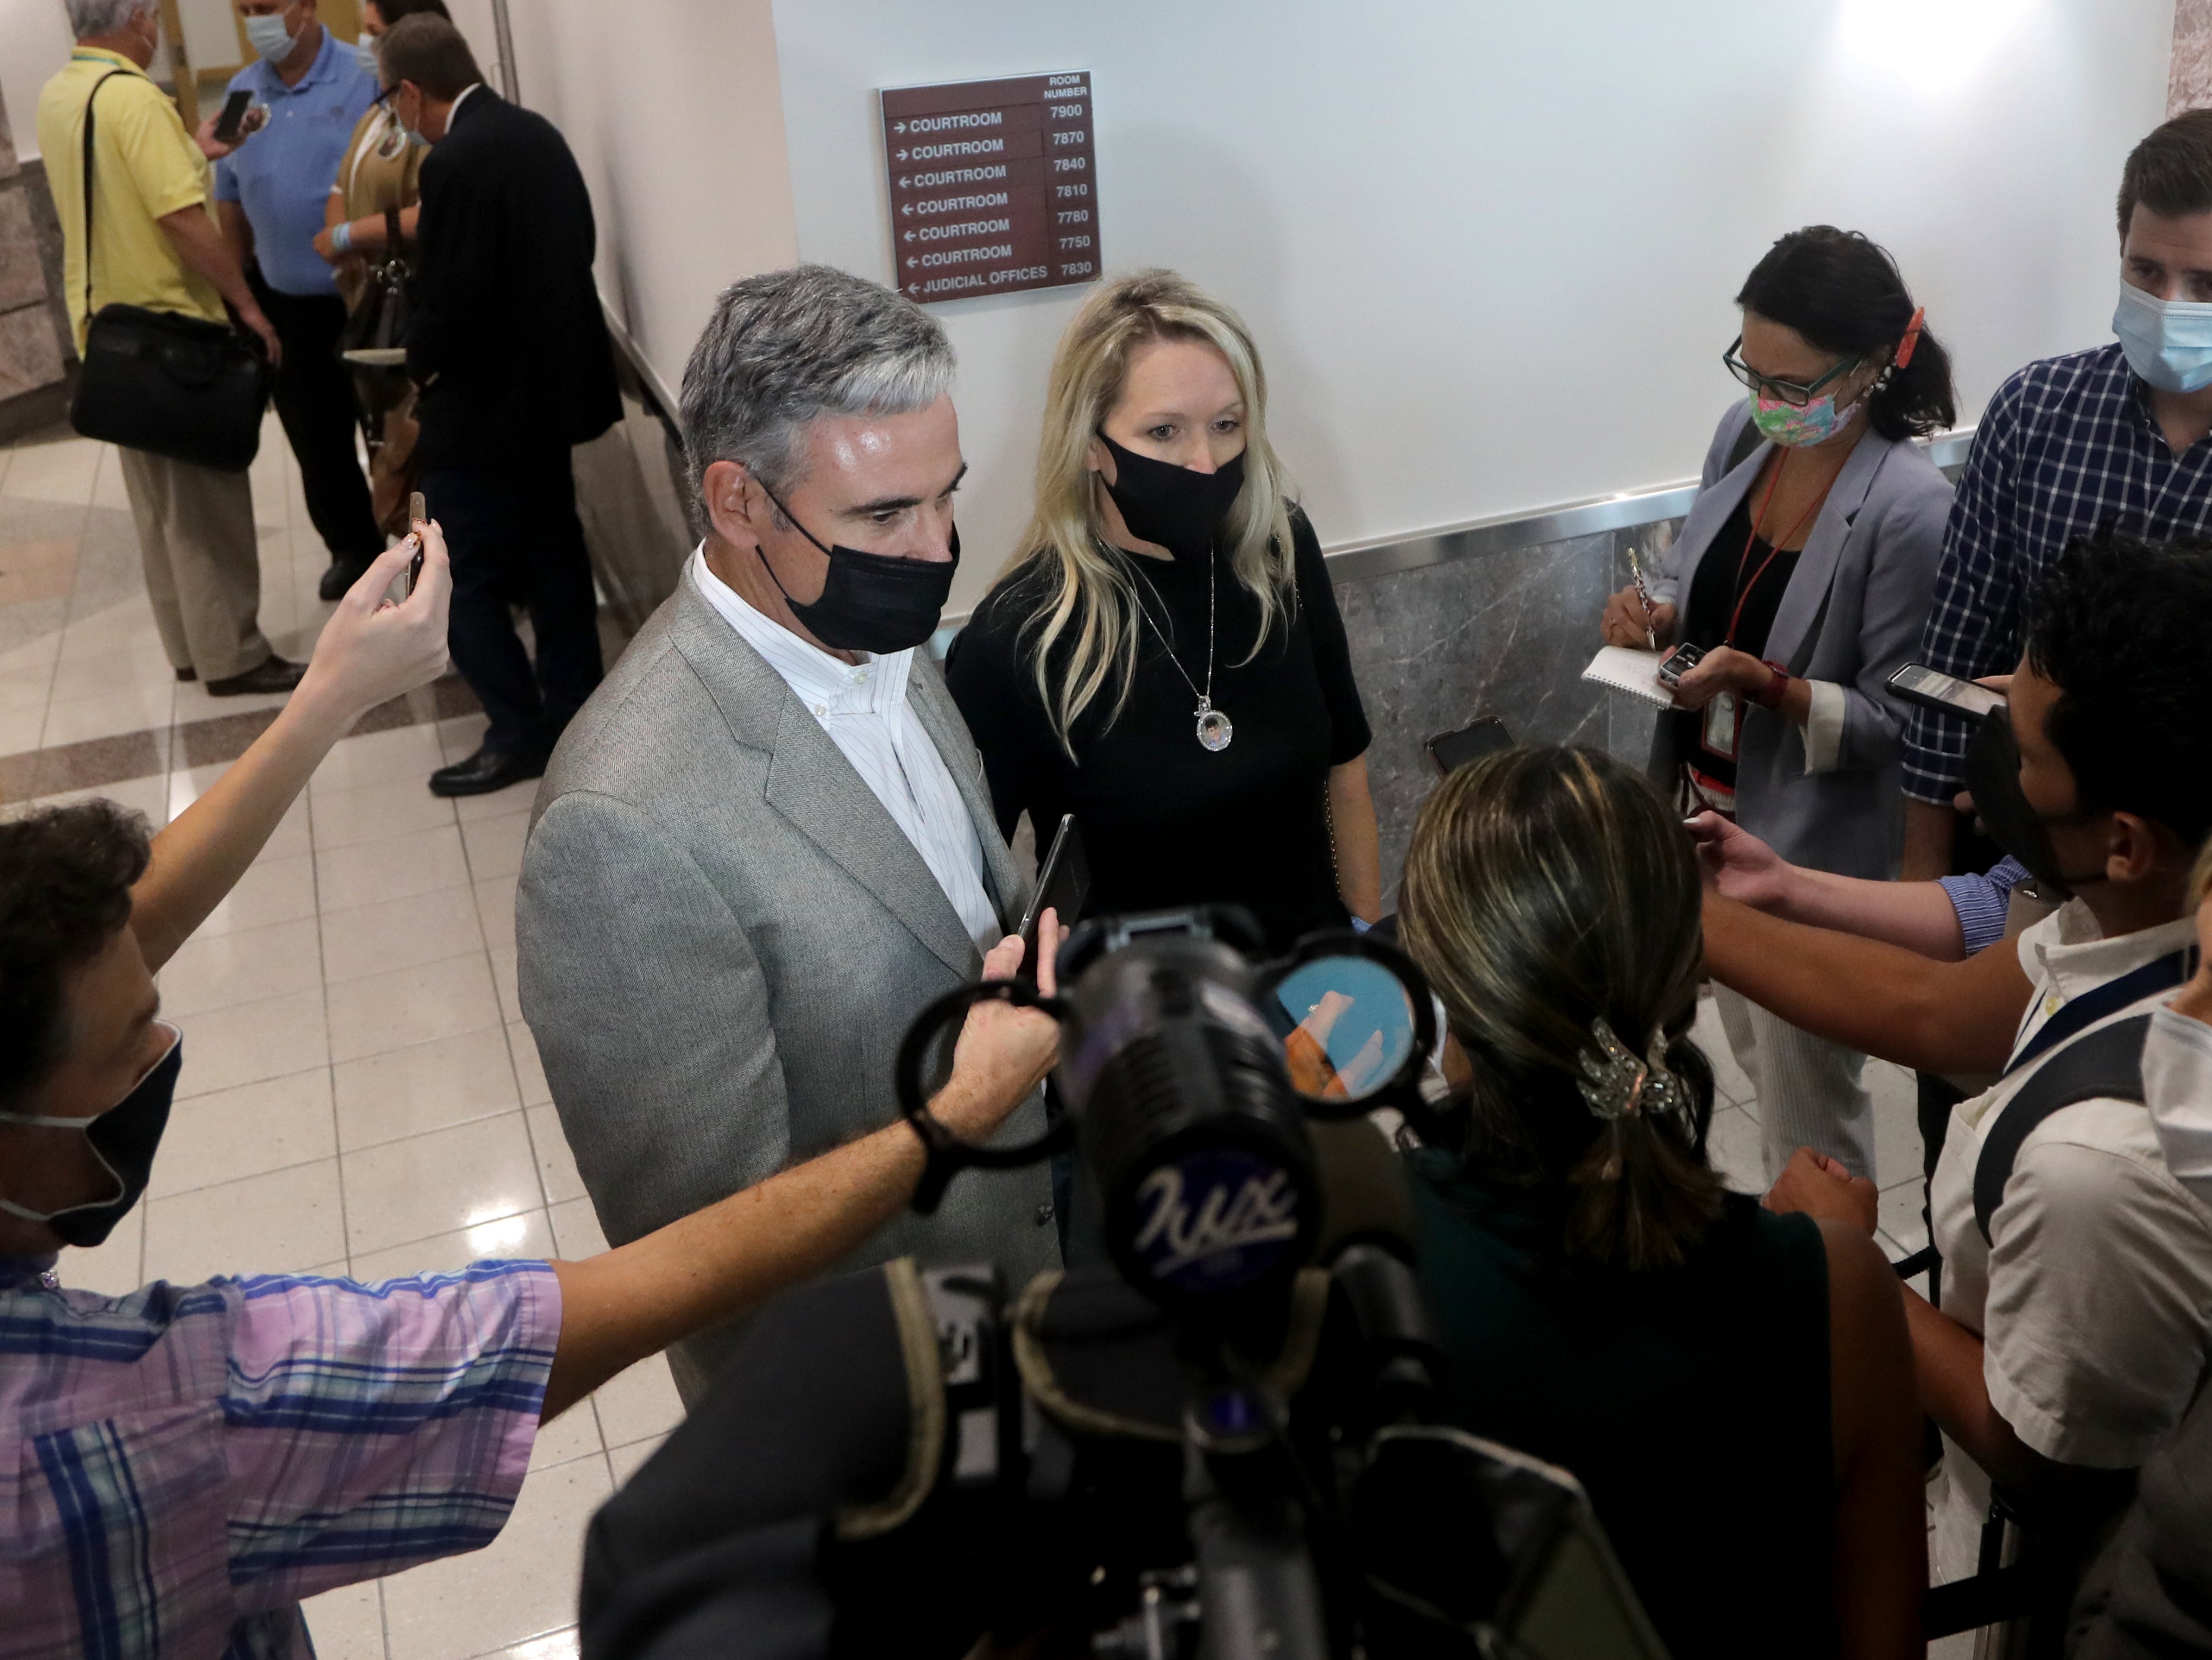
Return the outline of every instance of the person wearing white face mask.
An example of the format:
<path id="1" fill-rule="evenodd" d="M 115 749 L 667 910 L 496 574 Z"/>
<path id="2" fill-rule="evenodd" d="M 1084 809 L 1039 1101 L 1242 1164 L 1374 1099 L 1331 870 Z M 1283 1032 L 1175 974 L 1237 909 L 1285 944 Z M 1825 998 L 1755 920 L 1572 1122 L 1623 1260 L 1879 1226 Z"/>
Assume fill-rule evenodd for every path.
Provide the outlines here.
<path id="1" fill-rule="evenodd" d="M 1948 529 L 1933 609 L 1917 660 L 1964 679 L 2006 671 L 2020 654 L 2023 600 L 2051 560 L 2074 538 L 2103 526 L 2154 541 L 2194 539 L 2212 532 L 2212 110 L 2191 110 L 2163 124 L 2138 144 L 2124 163 L 2117 207 L 2121 260 L 2113 343 L 2026 365 L 1999 386 L 1980 419 Z M 1905 751 L 1910 870 L 1929 876 L 1946 873 L 1960 815 L 1954 810 L 1972 723 L 1929 711 L 1915 711 Z"/>
<path id="2" fill-rule="evenodd" d="M 1723 417 L 1708 454 L 1698 501 L 1656 569 L 1649 608 L 1638 585 L 1613 595 L 1601 624 L 1608 645 L 1686 644 L 1705 653 L 1676 686 L 1677 712 L 1663 716 L 1655 735 L 1650 773 L 1688 814 L 1711 811 L 1734 818 L 1794 862 L 1841 875 L 1884 880 L 1897 873 L 1903 834 L 1898 754 L 1905 712 L 1886 681 L 1908 660 L 1925 619 L 1951 488 L 1911 438 L 1950 425 L 1954 410 L 1948 360 L 1889 256 L 1862 234 L 1817 225 L 1784 235 L 1753 268 L 1738 296 L 1742 331 L 1723 361 L 1752 395 Z M 1812 1037 L 1725 991 L 1719 1003 L 1733 1049 L 1757 1082 L 1769 1179 L 1806 1145 L 1866 1176 L 1875 1175 L 1871 1100 L 1861 1081 L 1863 1055 Z"/>
<path id="3" fill-rule="evenodd" d="M 326 203 L 356 125 L 377 96 L 374 76 L 363 72 L 352 44 L 337 40 L 318 19 L 316 0 L 236 0 L 245 33 L 258 56 L 230 80 L 229 93 L 246 92 L 270 112 L 266 125 L 218 164 L 215 193 L 222 227 L 284 345 L 283 360 L 274 386 L 274 402 L 299 465 L 308 515 L 331 556 L 319 591 L 325 601 L 342 595 L 386 544 L 355 450 L 355 404 L 350 378 L 337 356 L 347 314 L 329 267 L 313 246 L 324 227 Z"/>

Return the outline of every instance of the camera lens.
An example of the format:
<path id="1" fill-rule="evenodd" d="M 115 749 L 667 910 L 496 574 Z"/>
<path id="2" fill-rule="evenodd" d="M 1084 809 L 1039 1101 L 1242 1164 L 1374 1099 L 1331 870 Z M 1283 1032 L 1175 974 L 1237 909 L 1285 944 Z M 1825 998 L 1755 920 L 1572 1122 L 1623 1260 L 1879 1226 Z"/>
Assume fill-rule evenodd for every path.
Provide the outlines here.
<path id="1" fill-rule="evenodd" d="M 1281 1283 L 1308 1257 L 1319 1220 L 1314 1159 L 1304 1113 L 1285 1074 L 1279 1042 L 1254 1006 L 1249 975 L 1235 954 L 1217 943 L 1187 937 L 1139 939 L 1095 964 L 1074 988 L 1061 1076 L 1086 1160 L 1101 1182 L 1109 1249 L 1128 1280 L 1165 1302 L 1244 1292 Z"/>

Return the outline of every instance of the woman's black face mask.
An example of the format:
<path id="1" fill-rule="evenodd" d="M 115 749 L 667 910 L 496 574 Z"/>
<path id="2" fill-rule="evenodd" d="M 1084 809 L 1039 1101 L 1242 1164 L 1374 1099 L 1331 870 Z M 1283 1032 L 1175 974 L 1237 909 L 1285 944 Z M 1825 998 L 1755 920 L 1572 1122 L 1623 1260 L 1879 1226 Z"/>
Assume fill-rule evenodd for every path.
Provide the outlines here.
<path id="1" fill-rule="evenodd" d="M 830 568 L 823 588 L 817 601 L 803 604 L 792 599 L 761 550 L 760 558 L 797 620 L 821 643 L 835 649 L 891 654 L 922 644 L 937 629 L 959 560 L 959 543 L 957 526 L 950 536 L 950 560 L 939 562 L 868 553 L 841 545 L 825 546 L 799 522 L 772 492 L 765 492 L 781 513 L 812 544 L 830 557 Z"/>
<path id="2" fill-rule="evenodd" d="M 36 1127 L 76 1129 L 86 1136 L 94 1154 L 116 1183 L 116 1191 L 110 1198 L 42 1213 L 3 1199 L 0 1209 L 24 1219 L 44 1224 L 66 1244 L 82 1249 L 99 1246 L 143 1195 L 149 1180 L 152 1162 L 165 1130 L 181 1064 L 181 1034 L 168 1027 L 174 1038 L 167 1052 L 118 1104 L 95 1117 L 87 1120 L 0 1113 L 0 1121 Z"/>
<path id="3" fill-rule="evenodd" d="M 2070 898 L 2075 887 L 2103 879 L 2102 869 L 2068 875 L 2049 834 L 2051 825 L 2080 824 L 2098 815 L 2092 810 L 2047 815 L 2039 812 L 2027 800 L 2020 782 L 2021 758 L 2008 709 L 1999 707 L 1985 715 L 1971 741 L 1964 763 L 1963 781 L 1991 839 L 2027 870 L 2045 895 L 2057 901 Z"/>
<path id="4" fill-rule="evenodd" d="M 1178 558 L 1199 558 L 1209 552 L 1240 491 L 1243 478 L 1243 453 L 1208 474 L 1131 452 L 1101 432 L 1097 435 L 1115 463 L 1116 478 L 1104 486 L 1133 537 L 1165 547 Z"/>

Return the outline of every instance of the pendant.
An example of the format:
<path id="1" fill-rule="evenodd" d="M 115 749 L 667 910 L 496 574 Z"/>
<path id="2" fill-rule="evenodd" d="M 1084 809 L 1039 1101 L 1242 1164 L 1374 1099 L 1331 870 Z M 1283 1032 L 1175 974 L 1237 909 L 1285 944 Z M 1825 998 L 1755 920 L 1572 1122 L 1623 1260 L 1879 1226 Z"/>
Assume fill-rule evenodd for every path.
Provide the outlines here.
<path id="1" fill-rule="evenodd" d="M 1233 724 L 1224 714 L 1212 708 L 1208 699 L 1201 697 L 1196 714 L 1196 736 L 1202 747 L 1210 751 L 1218 752 L 1228 747 L 1233 739 Z"/>

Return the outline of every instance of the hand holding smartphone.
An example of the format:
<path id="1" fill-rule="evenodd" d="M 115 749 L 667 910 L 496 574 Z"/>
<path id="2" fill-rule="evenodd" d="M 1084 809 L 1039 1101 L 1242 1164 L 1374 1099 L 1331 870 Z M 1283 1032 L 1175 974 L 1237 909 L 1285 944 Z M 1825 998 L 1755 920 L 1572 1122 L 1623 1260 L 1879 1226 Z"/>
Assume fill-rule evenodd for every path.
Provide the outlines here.
<path id="1" fill-rule="evenodd" d="M 1912 703 L 1952 715 L 1978 719 L 2006 704 L 2006 696 L 1990 689 L 1917 664 L 1908 664 L 1893 673 L 1886 684 L 1900 696 Z"/>
<path id="2" fill-rule="evenodd" d="M 1075 925 L 1087 896 L 1090 877 L 1082 839 L 1073 813 L 1063 815 L 1042 865 L 1034 896 L 1017 930 L 1025 946 L 1021 973 L 1034 980 L 1038 927 L 1043 910 L 1053 909 L 1063 932 Z"/>
<path id="3" fill-rule="evenodd" d="M 253 98 L 252 89 L 240 89 L 229 94 L 211 133 L 216 142 L 226 144 L 234 143 L 240 137 L 240 130 Z"/>
<path id="4" fill-rule="evenodd" d="M 410 529 L 416 544 L 414 555 L 410 563 L 404 597 L 411 594 L 419 578 L 424 561 L 425 549 L 419 532 Z M 427 502 L 420 490 L 410 493 L 409 502 L 409 520 L 411 526 L 428 521 Z"/>
<path id="5" fill-rule="evenodd" d="M 1440 777 L 1449 775 L 1456 768 L 1488 753 L 1512 747 L 1514 742 L 1501 717 L 1482 716 L 1462 728 L 1432 736 L 1424 745 L 1425 751 Z"/>

